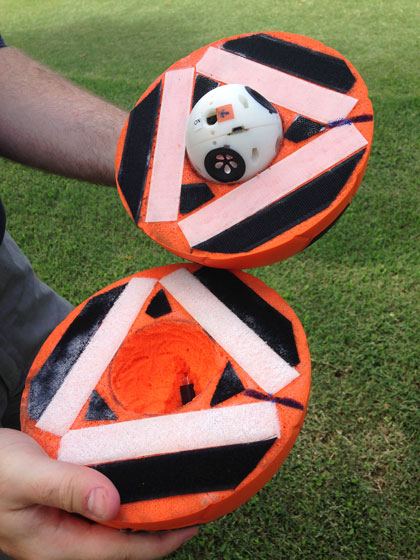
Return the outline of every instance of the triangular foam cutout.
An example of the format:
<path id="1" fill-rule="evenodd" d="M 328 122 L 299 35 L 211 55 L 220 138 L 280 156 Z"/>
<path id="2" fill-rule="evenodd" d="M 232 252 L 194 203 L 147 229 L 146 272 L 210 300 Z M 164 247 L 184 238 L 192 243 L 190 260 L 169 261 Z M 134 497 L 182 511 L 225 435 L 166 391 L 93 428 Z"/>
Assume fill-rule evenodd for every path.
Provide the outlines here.
<path id="1" fill-rule="evenodd" d="M 243 391 L 244 387 L 241 381 L 229 361 L 226 366 L 219 381 L 211 401 L 210 406 L 215 406 L 228 399 Z"/>
<path id="2" fill-rule="evenodd" d="M 298 143 L 311 137 L 317 134 L 326 128 L 325 126 L 317 122 L 311 120 L 302 116 L 298 116 L 287 130 L 285 134 L 285 138 L 295 143 Z"/>
<path id="3" fill-rule="evenodd" d="M 146 310 L 146 314 L 156 319 L 169 313 L 171 313 L 172 310 L 169 303 L 165 293 L 163 289 L 159 290 L 151 301 L 149 305 Z"/>
<path id="4" fill-rule="evenodd" d="M 101 396 L 94 390 L 92 392 L 90 400 L 87 411 L 85 416 L 85 420 L 116 420 L 118 419 L 117 415 L 113 412 Z"/>
<path id="5" fill-rule="evenodd" d="M 213 198 L 215 198 L 211 190 L 206 183 L 194 183 L 192 184 L 183 184 L 182 187 L 180 201 L 180 208 L 179 210 L 181 214 L 186 214 L 198 208 Z"/>

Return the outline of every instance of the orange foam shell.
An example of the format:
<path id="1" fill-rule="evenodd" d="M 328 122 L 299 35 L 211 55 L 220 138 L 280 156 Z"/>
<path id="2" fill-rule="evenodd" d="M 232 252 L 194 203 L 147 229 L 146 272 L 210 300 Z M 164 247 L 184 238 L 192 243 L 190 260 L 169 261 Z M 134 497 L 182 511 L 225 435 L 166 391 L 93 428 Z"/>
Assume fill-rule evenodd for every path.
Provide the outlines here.
<path id="1" fill-rule="evenodd" d="M 217 489 L 197 488 L 189 492 L 184 487 L 179 495 L 160 495 L 132 500 L 131 494 L 121 506 L 118 516 L 108 525 L 119 529 L 150 530 L 170 529 L 209 522 L 232 511 L 254 495 L 276 472 L 289 453 L 304 421 L 310 391 L 310 358 L 305 333 L 295 313 L 280 296 L 261 281 L 247 273 L 205 269 L 196 264 L 177 264 L 144 271 L 114 283 L 79 305 L 52 333 L 42 347 L 31 368 L 23 396 L 21 413 L 22 429 L 33 437 L 51 457 L 91 465 L 105 464 L 111 466 L 132 461 L 160 460 L 169 455 L 186 462 L 181 470 L 192 468 L 190 463 L 196 455 L 234 449 L 252 449 L 253 444 L 265 445 L 268 438 L 273 442 L 247 474 L 235 483 L 224 484 L 225 470 L 217 465 L 207 473 L 210 477 L 219 469 Z M 115 324 L 112 313 L 134 285 L 136 295 L 145 284 L 147 290 L 124 328 Z M 253 325 L 247 323 L 239 309 L 247 310 L 247 303 L 229 292 L 227 284 L 238 280 L 245 293 L 256 299 L 258 309 L 264 308 L 263 316 L 257 312 Z M 116 300 L 110 302 L 89 340 L 84 341 L 87 309 L 93 315 L 100 312 L 99 296 L 107 297 L 113 289 L 123 290 Z M 144 452 L 133 450 L 142 438 L 123 444 L 132 427 L 141 429 L 151 423 L 153 427 L 151 445 L 164 445 Z M 248 411 L 259 410 L 276 426 L 272 435 L 265 422 L 257 428 L 259 420 L 250 413 L 250 427 L 222 420 L 226 418 L 247 418 Z M 103 402 L 111 416 L 89 415 L 93 394 Z M 124 329 L 122 341 L 110 359 L 102 357 L 113 343 L 114 330 Z M 223 374 L 229 367 L 236 388 L 218 392 Z M 91 368 L 78 366 L 94 346 L 93 361 L 99 369 L 94 379 Z M 194 385 L 195 398 L 182 405 L 180 389 L 185 384 Z M 111 460 L 82 460 L 80 453 L 102 453 L 102 447 L 107 454 L 111 449 Z M 142 488 L 142 475 L 130 470 L 136 488 Z M 80 434 L 82 442 L 66 448 L 68 439 Z M 203 276 L 216 281 L 216 292 L 212 293 Z M 123 457 L 112 458 L 113 448 L 121 446 Z M 201 473 L 190 472 L 188 476 L 202 484 Z M 171 425 L 180 427 L 172 436 L 164 436 Z M 129 296 L 125 303 L 127 312 L 131 312 L 134 305 Z M 46 399 L 43 382 L 54 388 Z M 54 375 L 63 375 L 63 367 L 67 367 L 64 377 L 56 384 Z M 61 416 L 68 416 L 67 426 L 60 428 Z M 240 466 L 235 463 L 235 452 L 229 468 L 234 471 Z M 157 312 L 152 308 L 159 298 L 164 299 Z M 275 365 L 266 368 L 266 377 L 257 377 L 268 363 Z M 291 347 L 295 348 L 296 358 L 286 357 Z M 84 434 L 92 434 L 84 451 Z M 275 351 L 262 338 L 274 343 Z M 99 358 L 105 360 L 102 366 L 97 366 Z M 278 319 L 285 328 L 276 328 Z M 228 310 L 232 297 L 236 303 Z M 119 318 L 126 312 L 119 308 Z M 88 396 L 79 397 L 85 389 Z M 54 360 L 61 366 L 54 369 Z M 111 329 L 105 324 L 110 319 Z"/>
<path id="2" fill-rule="evenodd" d="M 339 217 L 346 208 L 360 185 L 368 161 L 373 134 L 373 112 L 366 86 L 354 66 L 338 52 L 313 39 L 288 33 L 269 32 L 262 34 L 247 34 L 219 40 L 196 51 L 174 64 L 153 82 L 141 97 L 122 130 L 116 153 L 116 178 L 122 202 L 135 224 L 160 245 L 182 258 L 212 267 L 237 269 L 263 266 L 289 257 L 305 248 Z M 285 136 L 278 154 L 268 168 L 252 179 L 227 185 L 203 179 L 190 164 L 184 148 L 186 117 L 191 109 L 196 89 L 197 77 L 203 77 L 217 84 L 235 83 L 239 79 L 265 96 L 279 111 Z M 225 47 L 248 38 L 259 41 L 262 35 L 264 41 L 279 41 L 299 50 L 300 55 L 313 54 L 319 59 L 343 64 L 352 77 L 352 86 L 345 92 L 322 85 L 324 75 L 299 76 L 300 70 L 283 71 L 270 66 L 278 61 L 256 61 L 250 56 L 233 52 Z M 185 214 L 180 213 L 179 208 L 182 186 L 203 183 L 207 184 L 213 197 Z M 330 180 L 331 172 L 355 157 L 354 164 L 328 199 L 312 200 L 320 179 Z M 288 139 L 287 131 L 300 115 L 325 128 L 297 142 Z M 144 149 L 144 132 L 148 125 L 151 129 L 149 150 L 144 154 L 144 167 L 136 162 L 136 149 Z M 157 98 L 156 118 L 152 123 L 139 122 L 148 116 L 148 104 L 153 96 Z M 143 113 L 136 128 L 134 123 L 136 110 Z M 277 225 L 287 213 L 284 223 Z"/>

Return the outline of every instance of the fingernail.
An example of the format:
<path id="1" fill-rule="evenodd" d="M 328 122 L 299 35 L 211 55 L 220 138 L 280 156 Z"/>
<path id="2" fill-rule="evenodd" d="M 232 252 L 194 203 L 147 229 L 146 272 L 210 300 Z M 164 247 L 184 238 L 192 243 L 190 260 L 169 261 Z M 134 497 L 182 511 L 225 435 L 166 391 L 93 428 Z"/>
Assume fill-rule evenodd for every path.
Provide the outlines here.
<path id="1" fill-rule="evenodd" d="M 103 519 L 106 515 L 107 507 L 107 496 L 106 491 L 102 488 L 96 488 L 91 491 L 89 496 L 87 505 L 88 509 L 89 515 L 99 520 Z"/>

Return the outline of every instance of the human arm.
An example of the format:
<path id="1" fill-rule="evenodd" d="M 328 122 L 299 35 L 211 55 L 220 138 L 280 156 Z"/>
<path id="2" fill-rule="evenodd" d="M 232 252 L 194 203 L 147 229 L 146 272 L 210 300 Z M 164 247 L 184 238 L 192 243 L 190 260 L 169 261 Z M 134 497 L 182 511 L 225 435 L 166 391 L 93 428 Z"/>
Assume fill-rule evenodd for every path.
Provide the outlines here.
<path id="1" fill-rule="evenodd" d="M 94 521 L 107 521 L 115 517 L 119 508 L 118 492 L 109 480 L 95 470 L 50 459 L 34 440 L 24 433 L 0 427 L 0 549 L 19 560 L 62 560 L 120 560 L 158 558 L 171 552 L 196 533 L 196 529 L 150 534 L 127 534 L 89 521 L 73 514 L 77 513 Z M 0 154 L 26 164 L 80 179 L 106 184 L 114 184 L 114 153 L 119 133 L 126 118 L 125 112 L 80 89 L 36 63 L 14 48 L 0 48 Z M 89 498 L 93 489 L 99 489 L 99 502 L 92 511 L 89 507 Z M 20 318 L 15 308 L 12 317 L 23 325 L 29 318 L 25 312 Z"/>
<path id="2" fill-rule="evenodd" d="M 127 113 L 121 109 L 82 89 L 33 60 L 13 47 L 0 48 L 0 155 L 31 166 L 70 177 L 107 185 L 115 185 L 114 159 L 119 134 L 127 117 Z"/>

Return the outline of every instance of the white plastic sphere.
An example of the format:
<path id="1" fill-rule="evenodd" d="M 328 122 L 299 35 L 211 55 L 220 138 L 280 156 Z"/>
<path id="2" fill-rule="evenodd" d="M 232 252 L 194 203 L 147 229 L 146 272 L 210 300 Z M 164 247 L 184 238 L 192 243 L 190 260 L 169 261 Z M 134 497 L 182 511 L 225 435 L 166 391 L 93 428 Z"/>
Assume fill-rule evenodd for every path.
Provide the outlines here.
<path id="1" fill-rule="evenodd" d="M 226 183 L 246 180 L 267 168 L 278 152 L 282 137 L 282 124 L 277 109 L 259 93 L 246 86 L 239 84 L 231 84 L 218 87 L 205 94 L 194 106 L 188 120 L 186 138 L 186 148 L 191 164 L 203 177 L 212 181 Z"/>

